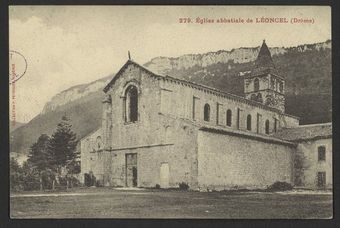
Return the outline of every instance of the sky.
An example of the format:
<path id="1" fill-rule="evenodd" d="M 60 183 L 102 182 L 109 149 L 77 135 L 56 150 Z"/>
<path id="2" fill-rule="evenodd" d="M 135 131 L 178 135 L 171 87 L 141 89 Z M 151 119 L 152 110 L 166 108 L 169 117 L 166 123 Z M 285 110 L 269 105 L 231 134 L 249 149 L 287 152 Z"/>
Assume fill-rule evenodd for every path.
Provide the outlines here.
<path id="1" fill-rule="evenodd" d="M 91 82 L 117 72 L 127 60 L 129 50 L 133 60 L 142 64 L 157 56 L 176 57 L 186 54 L 203 53 L 212 51 L 225 50 L 242 47 L 258 47 L 264 38 L 269 47 L 287 47 L 322 42 L 331 39 L 331 8 L 326 6 L 250 6 L 111 6 L 9 6 L 9 48 L 20 53 L 25 57 L 27 64 L 27 71 L 15 84 L 15 99 L 12 98 L 13 89 L 10 85 L 10 113 L 13 113 L 13 101 L 15 105 L 15 120 L 21 122 L 28 122 L 42 111 L 45 104 L 56 94 L 75 85 Z M 195 22 L 197 17 L 217 20 L 221 18 L 249 18 L 254 19 L 264 17 L 293 18 L 313 19 L 315 23 L 279 24 L 253 23 L 235 24 L 227 23 L 223 24 L 211 23 L 200 24 Z M 179 18 L 191 18 L 194 23 L 180 23 Z"/>

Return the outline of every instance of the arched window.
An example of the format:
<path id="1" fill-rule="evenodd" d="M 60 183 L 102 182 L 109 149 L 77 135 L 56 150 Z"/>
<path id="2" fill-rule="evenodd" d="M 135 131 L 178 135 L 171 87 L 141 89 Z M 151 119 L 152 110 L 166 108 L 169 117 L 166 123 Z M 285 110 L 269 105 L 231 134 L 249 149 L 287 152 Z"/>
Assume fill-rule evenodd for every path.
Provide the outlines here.
<path id="1" fill-rule="evenodd" d="M 254 90 L 255 92 L 259 90 L 259 79 L 257 78 L 255 78 L 254 83 Z"/>
<path id="2" fill-rule="evenodd" d="M 265 105 L 269 105 L 267 106 L 272 105 L 273 105 L 273 100 L 271 96 L 267 96 L 265 101 Z"/>
<path id="3" fill-rule="evenodd" d="M 283 93 L 283 82 L 280 82 L 279 87 L 279 92 Z"/>
<path id="4" fill-rule="evenodd" d="M 258 93 L 257 96 L 257 101 L 261 103 L 263 102 L 262 94 L 260 93 Z"/>
<path id="5" fill-rule="evenodd" d="M 251 130 L 251 116 L 250 113 L 247 117 L 247 130 Z"/>
<path id="6" fill-rule="evenodd" d="M 271 77 L 270 82 L 270 87 L 271 89 L 275 89 L 275 78 L 273 77 Z"/>
<path id="7" fill-rule="evenodd" d="M 226 124 L 227 126 L 231 126 L 232 120 L 232 112 L 229 108 L 227 111 L 226 118 Z"/>
<path id="8" fill-rule="evenodd" d="M 209 104 L 205 104 L 204 109 L 204 121 L 210 121 L 210 105 Z"/>
<path id="9" fill-rule="evenodd" d="M 251 95 L 251 100 L 256 101 L 257 101 L 257 96 L 254 94 Z"/>
<path id="10" fill-rule="evenodd" d="M 101 141 L 101 136 L 99 136 L 96 138 L 96 142 L 97 146 L 96 144 L 98 150 L 101 149 L 102 139 Z"/>
<path id="11" fill-rule="evenodd" d="M 129 86 L 126 91 L 126 112 L 125 119 L 126 117 L 126 122 L 134 122 L 138 120 L 138 91 L 136 87 L 134 86 Z"/>
<path id="12" fill-rule="evenodd" d="M 269 120 L 266 120 L 265 123 L 265 134 L 269 134 Z"/>

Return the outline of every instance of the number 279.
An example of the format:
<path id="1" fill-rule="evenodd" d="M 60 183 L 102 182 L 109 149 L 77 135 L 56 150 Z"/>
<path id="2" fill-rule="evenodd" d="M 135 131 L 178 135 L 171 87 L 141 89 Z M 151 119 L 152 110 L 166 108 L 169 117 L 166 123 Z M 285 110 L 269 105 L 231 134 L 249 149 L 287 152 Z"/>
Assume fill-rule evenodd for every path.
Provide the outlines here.
<path id="1" fill-rule="evenodd" d="M 189 18 L 179 18 L 179 23 L 191 23 L 191 19 Z"/>

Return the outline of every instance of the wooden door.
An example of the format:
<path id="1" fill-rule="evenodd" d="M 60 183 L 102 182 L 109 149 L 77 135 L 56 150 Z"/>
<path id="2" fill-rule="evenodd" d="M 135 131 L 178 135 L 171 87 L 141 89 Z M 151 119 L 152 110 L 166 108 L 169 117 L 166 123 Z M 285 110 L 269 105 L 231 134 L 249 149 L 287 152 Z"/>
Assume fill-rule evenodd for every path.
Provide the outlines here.
<path id="1" fill-rule="evenodd" d="M 137 187 L 138 185 L 138 178 L 137 173 L 138 175 L 137 168 L 137 154 L 135 153 L 133 154 L 126 154 L 126 187 Z"/>
<path id="2" fill-rule="evenodd" d="M 162 163 L 160 169 L 160 187 L 163 188 L 169 188 L 169 164 L 167 163 Z"/>

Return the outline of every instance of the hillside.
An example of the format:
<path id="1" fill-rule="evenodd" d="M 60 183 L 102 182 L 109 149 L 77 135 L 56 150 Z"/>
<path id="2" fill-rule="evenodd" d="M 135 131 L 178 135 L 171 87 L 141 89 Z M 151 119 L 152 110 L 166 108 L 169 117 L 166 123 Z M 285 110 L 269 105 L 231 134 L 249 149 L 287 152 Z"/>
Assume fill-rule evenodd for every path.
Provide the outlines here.
<path id="1" fill-rule="evenodd" d="M 331 121 L 332 110 L 331 95 L 332 76 L 331 67 L 331 40 L 322 43 L 286 48 L 280 47 L 270 48 L 275 63 L 282 76 L 286 79 L 286 113 L 301 117 L 300 123 L 304 124 Z M 42 112 L 27 124 L 13 131 L 11 135 L 11 151 L 27 153 L 29 147 L 42 133 L 51 134 L 54 130 L 62 115 L 66 114 L 71 118 L 74 130 L 80 138 L 100 127 L 102 111 L 101 101 L 103 93 L 102 89 L 114 75 L 112 75 L 88 84 L 75 86 L 56 95 L 45 106 Z M 259 48 L 242 48 L 225 51 L 211 52 L 203 54 L 193 54 L 185 55 L 175 58 L 157 57 L 144 64 L 148 69 L 161 74 L 167 74 L 175 77 L 182 78 L 214 87 L 242 96 L 243 90 L 242 74 L 251 70 Z"/>
<path id="2" fill-rule="evenodd" d="M 10 132 L 12 132 L 18 128 L 25 125 L 26 123 L 17 122 L 17 120 L 14 124 L 14 121 L 10 121 L 10 127 L 9 125 Z"/>
<path id="3" fill-rule="evenodd" d="M 76 99 L 59 94 L 52 98 L 51 102 L 48 102 L 45 106 L 42 113 L 37 116 L 25 125 L 12 132 L 10 136 L 10 151 L 22 153 L 28 153 L 29 146 L 42 134 L 46 134 L 51 135 L 64 114 L 68 115 L 72 121 L 73 129 L 77 134 L 78 138 L 82 138 L 83 137 L 92 131 L 100 127 L 102 115 L 102 109 L 101 102 L 103 95 L 102 89 L 114 75 L 109 76 L 92 83 L 76 86 L 71 89 L 61 92 L 64 93 L 71 94 L 71 93 L 75 94 L 87 87 L 93 88 L 96 83 L 102 86 L 98 88 L 98 89 Z M 60 96 L 64 96 L 66 100 L 60 100 Z M 60 101 L 63 103 L 56 103 Z"/>
<path id="4" fill-rule="evenodd" d="M 313 45 L 303 45 L 292 48 L 279 49 L 275 48 L 269 51 L 279 54 L 273 56 L 273 60 L 281 75 L 286 81 L 286 113 L 301 117 L 300 122 L 302 124 L 325 122 L 331 121 L 332 109 L 331 97 L 332 91 L 331 46 L 331 41 Z M 250 71 L 252 69 L 254 62 L 246 62 L 240 61 L 236 63 L 230 59 L 218 57 L 216 54 L 209 53 L 211 64 L 207 65 L 203 60 L 208 58 L 197 55 L 191 58 L 196 60 L 197 64 L 192 66 L 179 64 L 182 60 L 171 60 L 172 64 L 167 65 L 167 68 L 161 67 L 161 73 L 208 85 L 238 95 L 243 96 L 243 88 L 242 73 Z M 247 59 L 256 59 L 258 49 L 243 48 L 242 55 L 246 56 L 244 51 L 247 50 L 248 55 Z M 151 61 L 145 64 L 157 72 L 156 64 Z M 160 62 L 156 58 L 155 63 Z M 197 60 L 199 56 L 202 60 Z"/>

